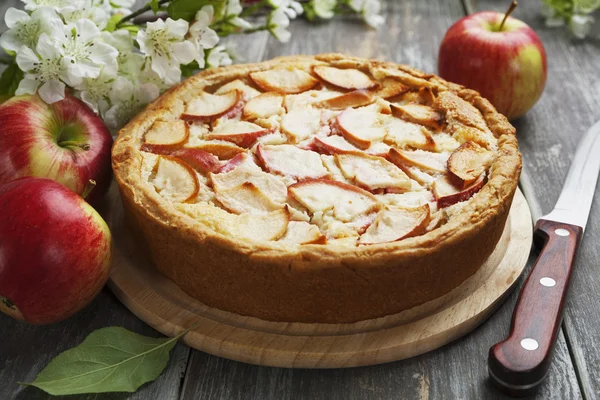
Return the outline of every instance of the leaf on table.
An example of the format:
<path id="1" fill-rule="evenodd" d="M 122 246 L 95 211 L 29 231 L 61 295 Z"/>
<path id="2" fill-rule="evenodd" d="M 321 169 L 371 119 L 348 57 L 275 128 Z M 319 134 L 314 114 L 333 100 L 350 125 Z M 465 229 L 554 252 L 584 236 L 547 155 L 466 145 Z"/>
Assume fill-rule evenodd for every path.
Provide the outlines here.
<path id="1" fill-rule="evenodd" d="M 19 84 L 23 77 L 23 73 L 16 64 L 11 64 L 5 69 L 0 77 L 0 103 L 5 101 L 14 96 Z"/>
<path id="2" fill-rule="evenodd" d="M 39 388 L 53 395 L 64 395 L 90 393 L 117 392 L 134 392 L 143 384 L 152 381 L 158 377 L 167 365 L 170 350 L 174 347 L 178 339 L 185 334 L 187 330 L 173 338 L 153 338 L 140 335 L 119 327 L 107 327 L 92 332 L 79 346 L 61 353 L 55 358 L 41 371 L 33 382 L 22 384 Z"/>

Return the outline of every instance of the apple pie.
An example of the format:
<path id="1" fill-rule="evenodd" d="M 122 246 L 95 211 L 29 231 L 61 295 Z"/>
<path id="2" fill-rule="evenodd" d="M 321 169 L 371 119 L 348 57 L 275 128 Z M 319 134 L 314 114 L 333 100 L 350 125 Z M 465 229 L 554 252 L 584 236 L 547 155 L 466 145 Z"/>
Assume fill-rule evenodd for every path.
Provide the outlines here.
<path id="1" fill-rule="evenodd" d="M 492 252 L 502 233 L 522 167 L 514 128 L 479 93 L 403 65 L 332 54 L 312 56 L 280 57 L 267 62 L 206 70 L 173 88 L 144 110 L 120 132 L 113 149 L 113 169 L 132 231 L 158 270 L 200 302 L 222 310 L 272 321 L 328 323 L 349 323 L 398 313 L 443 296 L 474 274 Z"/>

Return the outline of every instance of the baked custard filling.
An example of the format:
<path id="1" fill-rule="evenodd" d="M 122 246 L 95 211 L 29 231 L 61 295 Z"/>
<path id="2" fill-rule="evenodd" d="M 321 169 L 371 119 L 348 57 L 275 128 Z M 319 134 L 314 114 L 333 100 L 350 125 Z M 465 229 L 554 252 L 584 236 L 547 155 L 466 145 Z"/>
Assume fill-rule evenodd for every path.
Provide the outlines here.
<path id="1" fill-rule="evenodd" d="M 254 241 L 278 241 L 287 245 L 318 244 L 357 246 L 393 242 L 420 235 L 439 227 L 462 208 L 486 183 L 486 176 L 498 153 L 498 142 L 478 109 L 451 91 L 438 91 L 425 85 L 417 89 L 406 85 L 383 68 L 374 67 L 367 71 L 316 64 L 309 70 L 291 67 L 257 71 L 200 92 L 185 103 L 179 115 L 157 119 L 144 134 L 142 148 L 142 178 L 178 210 L 204 223 L 217 232 Z"/>

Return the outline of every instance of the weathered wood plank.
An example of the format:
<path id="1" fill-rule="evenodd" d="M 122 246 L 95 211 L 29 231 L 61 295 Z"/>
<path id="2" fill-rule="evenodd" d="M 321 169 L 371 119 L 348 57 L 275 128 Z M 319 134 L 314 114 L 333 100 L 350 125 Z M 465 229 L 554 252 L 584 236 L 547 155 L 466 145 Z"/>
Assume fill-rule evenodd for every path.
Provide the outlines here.
<path id="1" fill-rule="evenodd" d="M 33 387 L 25 388 L 18 385 L 18 381 L 29 382 L 59 353 L 77 345 L 93 330 L 109 326 L 121 326 L 140 334 L 156 337 L 161 335 L 140 320 L 124 307 L 108 289 L 104 289 L 100 295 L 87 307 L 73 317 L 63 322 L 47 326 L 33 326 L 18 322 L 4 315 L 0 315 L 0 395 L 0 399 L 48 399 L 52 397 Z M 171 353 L 171 359 L 165 371 L 154 383 L 143 386 L 137 393 L 127 396 L 128 399 L 179 399 L 179 389 L 186 367 L 190 350 L 187 346 L 178 343 Z M 68 397 L 72 399 L 95 399 L 96 395 Z M 122 394 L 101 397 L 109 399 L 124 398 Z"/>
<path id="2" fill-rule="evenodd" d="M 192 352 L 182 394 L 183 399 L 245 399 L 249 398 L 272 399 L 388 399 L 392 398 L 493 399 L 505 398 L 491 386 L 487 378 L 487 353 L 490 346 L 503 338 L 509 327 L 511 313 L 517 298 L 514 292 L 502 307 L 482 326 L 466 337 L 431 353 L 403 361 L 370 367 L 330 370 L 296 370 L 253 366 L 223 359 L 196 351 Z M 340 19 L 330 23 L 313 25 L 300 21 L 291 23 L 292 41 L 284 45 L 270 39 L 265 59 L 287 54 L 315 54 L 324 52 L 337 51 L 358 56 L 378 58 L 409 64 L 435 73 L 438 46 L 446 29 L 465 12 L 461 2 L 406 0 L 386 3 L 386 25 L 380 31 L 368 30 L 352 18 Z M 561 332 L 554 362 L 548 377 L 537 398 L 581 398 L 579 388 L 563 335 Z"/>
<path id="3" fill-rule="evenodd" d="M 600 118 L 600 100 L 597 95 L 600 88 L 600 78 L 598 74 L 598 63 L 600 59 L 600 47 L 597 37 L 581 41 L 570 36 L 566 28 L 547 28 L 539 14 L 540 2 L 522 2 L 513 15 L 525 21 L 537 32 L 544 44 L 548 55 L 548 80 L 545 92 L 540 101 L 526 116 L 515 122 L 526 167 L 529 174 L 528 191 L 534 192 L 540 211 L 532 210 L 535 218 L 551 211 L 557 200 L 578 142 L 587 129 Z M 600 360 L 600 310 L 597 306 L 600 300 L 600 249 L 597 245 L 600 235 L 600 201 L 595 200 L 572 277 L 571 288 L 568 297 L 563 329 L 567 337 L 584 396 L 588 398 L 595 398 L 600 391 L 600 378 L 597 373 Z M 477 9 L 495 9 L 502 12 L 505 5 L 491 0 L 479 0 Z M 598 34 L 598 25 L 594 31 Z"/>

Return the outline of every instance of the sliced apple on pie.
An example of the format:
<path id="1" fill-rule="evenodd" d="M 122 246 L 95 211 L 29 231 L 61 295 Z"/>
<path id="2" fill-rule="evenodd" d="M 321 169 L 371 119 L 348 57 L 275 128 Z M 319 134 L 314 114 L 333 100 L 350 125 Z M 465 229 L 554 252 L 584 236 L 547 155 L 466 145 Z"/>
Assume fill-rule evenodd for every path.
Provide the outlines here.
<path id="1" fill-rule="evenodd" d="M 287 227 L 287 231 L 285 233 L 278 241 L 302 244 L 326 244 L 327 240 L 326 236 L 322 234 L 318 227 L 307 222 L 301 221 L 290 221 Z"/>
<path id="2" fill-rule="evenodd" d="M 274 115 L 277 115 L 284 111 L 282 105 L 284 96 L 280 94 L 271 92 L 266 92 L 255 97 L 246 103 L 243 109 L 242 118 L 246 120 L 254 120 L 260 118 L 268 118 Z"/>
<path id="3" fill-rule="evenodd" d="M 421 205 L 423 206 L 412 208 L 406 208 L 390 206 L 380 211 L 375 220 L 360 237 L 358 243 L 362 245 L 393 242 L 419 235 L 425 233 L 430 217 L 430 208 L 428 204 Z"/>
<path id="4" fill-rule="evenodd" d="M 457 148 L 450 156 L 448 160 L 448 170 L 455 179 L 461 183 L 464 188 L 468 187 L 480 177 L 489 167 L 493 160 L 493 153 L 489 151 L 472 141 L 467 141 Z"/>
<path id="5" fill-rule="evenodd" d="M 335 160 L 343 174 L 347 179 L 353 181 L 358 185 L 364 188 L 372 191 L 378 189 L 397 189 L 408 190 L 412 187 L 409 177 L 400 169 L 392 163 L 381 157 L 373 156 L 365 154 L 335 154 Z"/>
<path id="6" fill-rule="evenodd" d="M 288 189 L 292 196 L 312 213 L 329 210 L 333 210 L 333 216 L 338 220 L 342 222 L 349 222 L 360 216 L 364 216 L 380 209 L 381 205 L 374 195 L 364 190 L 352 185 L 336 181 L 324 179 L 309 179 L 290 186 Z"/>
<path id="7" fill-rule="evenodd" d="M 194 170 L 184 162 L 176 158 L 168 156 L 158 156 L 156 164 L 150 177 L 150 181 L 159 194 L 166 199 L 175 202 L 188 202 L 194 200 L 199 191 L 199 183 L 198 178 Z"/>
<path id="8" fill-rule="evenodd" d="M 292 145 L 285 145 L 258 145 L 256 153 L 262 164 L 268 172 L 290 177 L 299 180 L 310 178 L 321 178 L 329 175 L 328 170 L 324 167 L 319 154 L 309 150 L 304 150 Z"/>
<path id="9" fill-rule="evenodd" d="M 189 136 L 189 128 L 186 122 L 181 120 L 174 121 L 155 121 L 144 137 L 144 143 L 140 150 L 158 153 L 164 153 L 182 146 L 187 140 Z"/>
<path id="10" fill-rule="evenodd" d="M 254 83 L 260 88 L 265 91 L 271 91 L 284 94 L 291 94 L 300 93 L 308 90 L 315 86 L 319 81 L 308 73 L 300 69 L 293 69 L 275 69 L 264 71 L 253 72 L 249 74 Z"/>
<path id="11" fill-rule="evenodd" d="M 240 91 L 243 95 L 244 99 L 247 100 L 251 99 L 261 94 L 261 92 L 252 87 L 248 85 L 240 79 L 236 79 L 218 88 L 214 93 L 216 95 L 220 95 L 236 90 Z"/>
<path id="12" fill-rule="evenodd" d="M 313 146 L 315 150 L 320 153 L 333 155 L 334 154 L 346 154 L 361 153 L 362 151 L 347 141 L 344 137 L 336 135 L 330 135 L 332 136 L 320 137 L 315 137 L 314 139 Z"/>
<path id="13" fill-rule="evenodd" d="M 221 168 L 223 162 L 221 161 L 214 155 L 198 148 L 183 148 L 176 150 L 169 155 L 183 161 L 197 171 L 201 173 L 216 172 Z"/>
<path id="14" fill-rule="evenodd" d="M 278 210 L 267 213 L 259 214 L 246 213 L 238 216 L 232 221 L 234 226 L 229 226 L 228 229 L 233 231 L 234 235 L 253 241 L 264 241 L 277 240 L 286 232 L 290 219 L 290 213 L 287 206 Z"/>
<path id="15" fill-rule="evenodd" d="M 343 69 L 326 66 L 313 66 L 313 72 L 322 80 L 329 84 L 339 88 L 348 90 L 365 89 L 371 89 L 378 86 L 377 82 L 370 79 L 368 75 L 356 69 Z"/>
<path id="16" fill-rule="evenodd" d="M 281 123 L 281 129 L 286 135 L 292 143 L 297 143 L 308 138 L 312 135 L 316 133 L 318 129 L 322 126 L 321 119 L 321 110 L 310 107 L 300 108 L 294 109 L 283 116 Z"/>
<path id="17" fill-rule="evenodd" d="M 240 91 L 234 90 L 221 95 L 217 95 L 204 92 L 187 103 L 184 113 L 180 117 L 185 120 L 202 121 L 211 121 L 223 116 L 236 109 L 239 109 L 240 102 L 242 99 L 242 95 Z"/>
<path id="18" fill-rule="evenodd" d="M 380 141 L 386 136 L 387 132 L 378 119 L 378 114 L 371 110 L 351 109 L 347 109 L 338 115 L 336 121 L 337 125 L 345 139 L 360 149 L 367 149 L 374 141 Z"/>
<path id="19" fill-rule="evenodd" d="M 391 104 L 392 114 L 397 117 L 406 120 L 406 121 L 422 125 L 439 132 L 442 128 L 444 120 L 442 114 L 434 109 L 428 106 L 420 104 L 405 104 L 403 105 Z"/>
<path id="20" fill-rule="evenodd" d="M 355 90 L 350 92 L 313 103 L 313 106 L 319 108 L 327 108 L 333 110 L 343 110 L 350 107 L 358 107 L 368 105 L 374 102 L 376 99 L 368 90 Z"/>
<path id="21" fill-rule="evenodd" d="M 433 192 L 439 208 L 444 208 L 469 199 L 482 188 L 485 182 L 485 174 L 481 174 L 470 186 L 463 188 L 456 186 L 449 177 L 445 175 L 435 180 L 432 186 Z"/>
<path id="22" fill-rule="evenodd" d="M 422 126 L 402 120 L 398 118 L 389 118 L 384 124 L 387 134 L 383 141 L 398 148 L 412 148 L 428 150 L 435 150 L 436 144 L 430 132 Z"/>
<path id="23" fill-rule="evenodd" d="M 241 147 L 248 148 L 252 146 L 259 137 L 266 135 L 272 132 L 272 130 L 264 128 L 251 122 L 230 120 L 224 123 L 216 128 L 211 132 L 206 135 L 206 139 L 220 140 L 233 143 Z"/>

